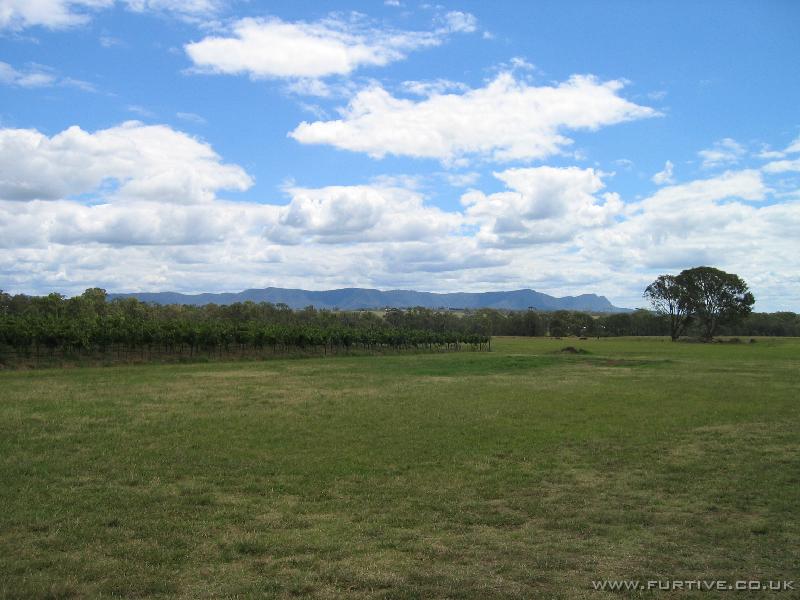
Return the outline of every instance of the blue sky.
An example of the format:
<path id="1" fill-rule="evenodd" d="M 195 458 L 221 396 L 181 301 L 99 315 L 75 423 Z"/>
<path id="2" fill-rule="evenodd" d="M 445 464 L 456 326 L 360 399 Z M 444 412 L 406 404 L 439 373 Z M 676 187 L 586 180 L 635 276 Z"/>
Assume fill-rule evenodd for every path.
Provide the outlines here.
<path id="1" fill-rule="evenodd" d="M 529 287 L 557 295 L 597 292 L 624 306 L 641 306 L 641 289 L 657 275 L 707 263 L 740 274 L 752 285 L 759 310 L 800 309 L 800 80 L 798 76 L 800 4 L 792 1 L 728 2 L 319 2 L 312 3 L 205 0 L 0 0 L 0 287 L 13 293 L 76 292 L 93 285 L 112 290 L 234 291 L 267 285 L 320 289 L 348 286 L 475 291 Z"/>

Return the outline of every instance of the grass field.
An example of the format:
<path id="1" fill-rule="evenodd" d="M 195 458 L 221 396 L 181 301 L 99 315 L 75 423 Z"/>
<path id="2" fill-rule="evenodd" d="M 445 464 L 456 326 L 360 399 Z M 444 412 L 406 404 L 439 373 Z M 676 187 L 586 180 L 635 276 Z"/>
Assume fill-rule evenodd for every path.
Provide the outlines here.
<path id="1" fill-rule="evenodd" d="M 492 352 L 2 372 L 0 376 L 0 596 L 8 598 L 124 597 L 499 598 L 600 598 L 590 585 L 593 579 L 800 579 L 800 339 L 759 340 L 756 344 L 675 344 L 655 339 L 566 340 L 494 338 Z M 640 592 L 640 597 L 752 597 L 755 592 Z M 557 352 L 568 344 L 588 350 L 589 354 L 569 355 Z M 763 594 L 788 598 L 800 592 Z"/>

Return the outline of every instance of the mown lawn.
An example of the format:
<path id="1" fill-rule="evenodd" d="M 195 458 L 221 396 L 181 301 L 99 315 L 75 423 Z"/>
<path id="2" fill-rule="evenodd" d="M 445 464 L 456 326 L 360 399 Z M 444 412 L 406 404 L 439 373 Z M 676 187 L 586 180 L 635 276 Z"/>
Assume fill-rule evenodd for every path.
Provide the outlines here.
<path id="1" fill-rule="evenodd" d="M 125 597 L 496 598 L 600 598 L 590 584 L 593 579 L 800 579 L 800 339 L 761 340 L 753 344 L 674 344 L 657 339 L 566 340 L 494 338 L 493 352 L 0 372 L 0 596 L 7 598 Z M 640 592 L 639 597 L 752 597 L 755 592 Z M 573 356 L 557 352 L 569 344 L 590 352 Z M 768 595 L 789 598 L 799 591 Z"/>

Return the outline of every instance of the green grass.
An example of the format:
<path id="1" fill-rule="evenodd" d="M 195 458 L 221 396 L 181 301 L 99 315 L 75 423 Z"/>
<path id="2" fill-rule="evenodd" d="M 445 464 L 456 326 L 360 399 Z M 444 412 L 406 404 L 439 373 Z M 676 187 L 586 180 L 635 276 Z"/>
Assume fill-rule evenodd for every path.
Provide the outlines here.
<path id="1" fill-rule="evenodd" d="M 800 339 L 760 340 L 755 344 L 675 344 L 656 339 L 563 340 L 495 338 L 492 352 L 2 372 L 0 378 L 0 598 L 132 597 L 491 598 L 594 598 L 592 579 L 800 579 Z M 693 597 L 692 593 L 641 592 L 641 597 Z M 560 353 L 568 344 L 588 351 L 588 355 Z M 730 593 L 702 592 L 696 598 L 731 597 Z"/>

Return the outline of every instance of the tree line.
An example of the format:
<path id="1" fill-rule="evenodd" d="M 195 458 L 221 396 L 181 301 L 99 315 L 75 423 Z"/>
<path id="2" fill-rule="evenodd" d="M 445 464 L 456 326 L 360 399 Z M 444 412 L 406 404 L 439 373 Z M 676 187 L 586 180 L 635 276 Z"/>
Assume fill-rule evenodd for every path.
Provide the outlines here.
<path id="1" fill-rule="evenodd" d="M 654 309 L 600 315 L 564 310 L 550 312 L 485 309 L 455 311 L 421 308 L 369 311 L 293 310 L 282 304 L 244 302 L 230 305 L 157 305 L 130 298 L 109 300 L 103 289 L 92 288 L 71 299 L 55 293 L 46 296 L 12 295 L 0 291 L 0 364 L 51 358 L 88 357 L 111 361 L 150 360 L 171 357 L 194 359 L 221 357 L 399 351 L 437 351 L 465 349 L 489 350 L 491 336 L 611 337 L 618 336 L 691 336 L 701 338 L 717 335 L 742 336 L 800 336 L 800 315 L 790 312 L 750 313 L 752 295 L 735 281 L 711 270 L 693 274 L 711 276 L 719 285 L 693 283 L 685 274 L 660 276 L 644 293 L 654 303 Z M 687 295 L 705 289 L 702 302 Z M 714 289 L 723 297 L 712 299 Z"/>
<path id="2" fill-rule="evenodd" d="M 644 296 L 651 304 L 652 310 L 643 309 L 611 314 L 589 314 L 584 312 L 563 310 L 548 312 L 483 309 L 464 312 L 460 317 L 451 313 L 416 309 L 412 311 L 396 311 L 396 318 L 412 319 L 418 327 L 429 328 L 435 320 L 452 322 L 454 327 L 459 318 L 473 323 L 472 327 L 493 335 L 568 337 L 653 336 L 669 336 L 674 340 L 686 336 L 708 341 L 717 335 L 738 336 L 800 336 L 800 315 L 792 312 L 751 313 L 755 299 L 747 285 L 739 276 L 711 267 L 702 266 L 687 269 L 676 275 L 661 275 L 645 289 Z"/>
<path id="3" fill-rule="evenodd" d="M 669 318 L 650 310 L 641 309 L 622 313 L 589 314 L 585 312 L 562 310 L 552 312 L 522 311 L 501 311 L 490 309 L 482 309 L 472 313 L 472 318 L 480 316 L 491 323 L 489 330 L 495 336 L 606 337 L 633 336 L 670 336 L 671 332 Z M 772 313 L 751 313 L 742 320 L 734 323 L 723 323 L 716 325 L 715 334 L 719 336 L 789 336 L 800 337 L 800 315 L 792 312 L 776 312 Z M 700 322 L 690 322 L 682 333 L 684 337 L 702 339 L 704 334 Z"/>

